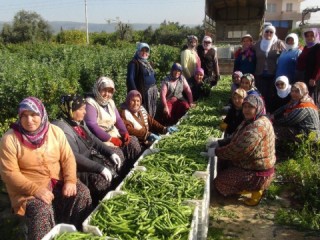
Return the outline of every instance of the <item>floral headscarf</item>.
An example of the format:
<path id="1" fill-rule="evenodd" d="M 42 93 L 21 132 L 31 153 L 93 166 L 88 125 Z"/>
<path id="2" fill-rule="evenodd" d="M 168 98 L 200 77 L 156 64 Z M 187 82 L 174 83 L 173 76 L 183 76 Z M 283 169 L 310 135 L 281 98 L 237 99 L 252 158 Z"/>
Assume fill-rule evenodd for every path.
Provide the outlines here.
<path id="1" fill-rule="evenodd" d="M 248 103 L 255 108 L 256 108 L 256 113 L 254 118 L 253 118 L 253 122 L 254 121 L 260 118 L 260 117 L 265 115 L 265 108 L 264 103 L 261 97 L 254 95 L 248 95 L 244 100 L 242 105 L 246 103 Z M 252 121 L 252 120 L 250 120 L 248 121 Z"/>
<path id="2" fill-rule="evenodd" d="M 12 124 L 11 129 L 12 127 L 16 135 L 22 143 L 29 147 L 33 149 L 37 148 L 43 145 L 45 141 L 48 130 L 49 125 L 48 116 L 45 108 L 42 102 L 38 98 L 32 97 L 28 97 L 21 101 L 19 105 L 18 112 L 19 118 L 16 123 Z M 29 132 L 24 129 L 21 124 L 21 116 L 24 111 L 31 111 L 35 113 L 40 116 L 41 120 L 41 124 L 37 130 L 33 132 Z"/>
<path id="3" fill-rule="evenodd" d="M 303 82 L 297 82 L 292 85 L 292 87 L 294 87 L 300 90 L 299 91 L 299 92 L 302 97 L 301 96 L 300 102 L 310 102 L 314 103 L 313 99 L 309 96 L 308 88 L 306 84 Z"/>
<path id="4" fill-rule="evenodd" d="M 287 77 L 285 76 L 280 76 L 276 79 L 275 83 L 275 86 L 277 90 L 277 95 L 281 98 L 285 98 L 290 94 L 291 90 L 291 84 L 290 86 L 289 81 Z M 283 82 L 285 84 L 285 88 L 283 89 L 278 88 L 277 86 L 277 82 Z"/>
<path id="5" fill-rule="evenodd" d="M 120 106 L 124 109 L 128 109 L 130 112 L 134 113 L 138 112 L 137 111 L 130 108 L 130 102 L 134 96 L 135 98 L 137 95 L 140 99 L 140 101 L 142 101 L 142 97 L 140 93 L 136 90 L 131 90 L 127 95 L 125 103 Z"/>
<path id="6" fill-rule="evenodd" d="M 60 106 L 64 119 L 68 121 L 69 123 L 73 123 L 70 125 L 78 125 L 73 119 L 73 112 L 77 110 L 86 104 L 86 99 L 79 95 L 66 95 L 61 97 L 61 104 Z"/>
<path id="7" fill-rule="evenodd" d="M 115 88 L 113 80 L 110 79 L 110 78 L 103 76 L 99 78 L 98 78 L 95 83 L 92 90 L 96 101 L 102 106 L 104 107 L 108 105 L 109 101 L 110 100 L 105 100 L 100 94 L 99 90 L 105 88 L 112 88 L 114 92 L 115 90 Z"/>

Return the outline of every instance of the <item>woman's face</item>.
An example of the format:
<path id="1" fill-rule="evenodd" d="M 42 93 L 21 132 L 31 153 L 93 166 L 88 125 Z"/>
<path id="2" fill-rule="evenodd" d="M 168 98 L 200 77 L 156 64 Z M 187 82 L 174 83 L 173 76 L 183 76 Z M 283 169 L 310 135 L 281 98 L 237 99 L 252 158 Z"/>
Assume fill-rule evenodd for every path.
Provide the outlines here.
<path id="1" fill-rule="evenodd" d="M 139 53 L 139 57 L 144 58 L 142 59 L 147 59 L 149 56 L 149 52 L 148 48 L 142 48 Z"/>
<path id="2" fill-rule="evenodd" d="M 234 83 L 238 85 L 239 85 L 241 81 L 241 77 L 238 75 L 233 75 L 233 79 L 232 77 L 233 81 L 233 83 Z"/>
<path id="3" fill-rule="evenodd" d="M 281 81 L 277 81 L 276 84 L 275 84 L 278 89 L 285 89 L 286 88 L 286 84 L 285 83 Z"/>
<path id="4" fill-rule="evenodd" d="M 134 97 L 130 99 L 129 104 L 129 109 L 134 112 L 137 112 L 139 109 L 141 105 L 141 101 L 139 96 L 134 96 Z"/>
<path id="5" fill-rule="evenodd" d="M 286 44 L 291 45 L 295 44 L 294 43 L 294 39 L 291 37 L 290 37 L 286 39 Z"/>
<path id="6" fill-rule="evenodd" d="M 306 32 L 305 35 L 304 33 L 306 42 L 310 42 L 310 43 L 315 41 L 315 37 L 313 32 L 312 31 L 308 31 L 310 32 Z"/>
<path id="7" fill-rule="evenodd" d="M 271 40 L 273 36 L 274 32 L 271 30 L 266 30 L 264 34 L 264 38 L 267 40 Z"/>
<path id="8" fill-rule="evenodd" d="M 301 99 L 302 97 L 301 93 L 300 95 L 300 90 L 297 88 L 293 86 L 292 85 L 290 96 L 291 94 L 291 99 L 295 101 L 297 101 Z"/>
<path id="9" fill-rule="evenodd" d="M 202 80 L 204 76 L 202 73 L 196 73 L 194 77 L 197 83 L 200 83 Z"/>
<path id="10" fill-rule="evenodd" d="M 172 73 L 172 75 L 174 78 L 175 79 L 179 78 L 181 76 L 181 72 L 178 70 L 173 70 Z"/>
<path id="11" fill-rule="evenodd" d="M 234 93 L 232 97 L 232 101 L 234 105 L 237 109 L 241 109 L 244 98 L 239 95 L 240 94 Z"/>
<path id="12" fill-rule="evenodd" d="M 20 117 L 21 127 L 22 125 L 23 129 L 29 132 L 34 132 L 40 127 L 41 123 L 41 117 L 36 113 L 32 111 L 28 110 L 24 111 L 23 111 Z"/>
<path id="13" fill-rule="evenodd" d="M 257 111 L 255 107 L 254 107 L 250 104 L 247 102 L 242 105 L 242 111 L 245 119 L 248 120 L 252 120 L 256 115 L 256 111 Z"/>
<path id="14" fill-rule="evenodd" d="M 82 105 L 80 108 L 75 111 L 72 112 L 72 119 L 75 121 L 79 122 L 83 120 L 85 116 L 86 112 L 86 105 Z"/>
<path id="15" fill-rule="evenodd" d="M 244 39 L 243 37 L 241 44 L 242 42 L 242 47 L 245 48 L 249 48 L 252 44 L 252 42 L 250 38 L 246 37 Z"/>
<path id="16" fill-rule="evenodd" d="M 247 91 L 249 91 L 251 87 L 251 83 L 250 80 L 246 79 L 247 78 L 242 78 L 241 80 L 240 87 Z"/>
<path id="17" fill-rule="evenodd" d="M 108 100 L 112 98 L 114 91 L 114 89 L 109 87 L 105 88 L 99 89 L 99 92 L 101 96 L 104 100 Z"/>

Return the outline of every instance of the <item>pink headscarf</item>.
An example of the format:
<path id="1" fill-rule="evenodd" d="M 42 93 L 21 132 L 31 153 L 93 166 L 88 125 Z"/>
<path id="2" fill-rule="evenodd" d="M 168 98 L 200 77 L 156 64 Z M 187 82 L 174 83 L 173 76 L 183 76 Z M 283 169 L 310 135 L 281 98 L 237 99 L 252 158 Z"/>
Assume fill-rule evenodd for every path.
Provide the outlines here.
<path id="1" fill-rule="evenodd" d="M 311 47 L 320 42 L 320 36 L 319 32 L 317 28 L 306 28 L 308 29 L 304 29 L 303 32 L 303 37 L 305 42 L 307 46 L 307 47 Z M 315 38 L 314 42 L 309 43 L 309 42 L 306 41 L 305 34 L 308 32 L 313 32 Z"/>

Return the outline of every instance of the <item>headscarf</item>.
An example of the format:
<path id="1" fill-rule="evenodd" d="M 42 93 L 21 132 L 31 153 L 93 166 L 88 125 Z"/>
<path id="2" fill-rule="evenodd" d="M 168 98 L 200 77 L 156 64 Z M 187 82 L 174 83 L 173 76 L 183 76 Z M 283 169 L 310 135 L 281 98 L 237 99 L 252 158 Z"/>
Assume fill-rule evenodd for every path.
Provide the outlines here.
<path id="1" fill-rule="evenodd" d="M 175 78 L 172 73 L 176 70 L 176 71 L 180 71 L 182 74 L 182 66 L 178 63 L 174 63 L 171 68 L 170 75 L 170 80 L 176 80 L 180 78 L 181 76 L 181 74 L 179 78 Z"/>
<path id="2" fill-rule="evenodd" d="M 254 76 L 250 73 L 245 73 L 247 74 L 243 74 L 241 78 L 242 81 L 243 78 L 247 78 L 245 79 L 249 80 L 250 84 L 250 90 L 252 89 L 256 90 L 255 84 L 255 80 Z"/>
<path id="3" fill-rule="evenodd" d="M 265 52 L 266 57 L 268 57 L 268 54 L 271 48 L 271 47 L 278 39 L 276 35 L 276 30 L 274 26 L 270 25 L 268 26 L 266 26 L 263 31 L 262 39 L 260 43 L 260 49 Z M 267 30 L 272 31 L 273 33 L 273 35 L 271 39 L 269 40 L 265 39 L 264 35 Z"/>
<path id="4" fill-rule="evenodd" d="M 235 71 L 233 74 L 233 76 L 237 76 L 241 78 L 243 75 L 244 74 L 240 71 Z"/>
<path id="5" fill-rule="evenodd" d="M 317 28 L 307 28 L 303 30 L 303 36 L 305 43 L 308 46 L 306 47 L 311 47 L 320 42 L 320 35 Z M 306 41 L 305 34 L 308 32 L 313 32 L 315 40 L 313 40 L 315 41 L 310 43 Z"/>
<path id="6" fill-rule="evenodd" d="M 77 122 L 73 120 L 73 112 L 77 110 L 86 104 L 86 100 L 82 96 L 71 94 L 73 95 L 68 95 L 62 96 L 61 100 L 61 104 L 60 107 L 62 112 L 63 118 L 73 125 L 78 125 L 78 123 Z"/>
<path id="7" fill-rule="evenodd" d="M 212 48 L 212 38 L 210 36 L 206 36 L 203 38 L 202 45 L 205 50 L 208 50 Z M 204 44 L 204 42 L 210 42 L 210 44 Z"/>
<path id="8" fill-rule="evenodd" d="M 300 102 L 310 102 L 314 103 L 313 99 L 309 96 L 308 88 L 306 84 L 303 82 L 297 82 L 293 84 L 292 87 L 294 87 L 300 90 L 299 91 L 299 92 L 302 97 L 301 98 L 299 101 Z"/>
<path id="9" fill-rule="evenodd" d="M 285 39 L 285 43 L 286 49 L 287 51 L 293 49 L 291 50 L 298 49 L 298 43 L 299 43 L 298 39 L 298 35 L 294 33 L 291 33 L 287 35 Z M 288 38 L 293 38 L 294 43 L 292 44 L 294 45 L 288 45 L 286 42 Z"/>
<path id="10" fill-rule="evenodd" d="M 29 147 L 33 149 L 40 147 L 44 144 L 48 130 L 49 126 L 48 116 L 45 108 L 42 102 L 38 98 L 32 97 L 27 97 L 19 103 L 18 112 L 19 118 L 16 123 L 12 124 L 11 128 L 13 129 L 16 135 L 22 143 Z M 40 116 L 41 122 L 39 128 L 34 132 L 29 132 L 24 129 L 21 124 L 21 117 L 23 112 L 28 110 L 35 113 Z"/>
<path id="11" fill-rule="evenodd" d="M 264 103 L 261 97 L 254 95 L 248 95 L 244 100 L 242 105 L 246 103 L 248 103 L 255 108 L 256 108 L 256 113 L 253 119 L 248 121 L 254 121 L 260 118 L 260 117 L 265 115 L 265 108 Z"/>
<path id="12" fill-rule="evenodd" d="M 125 102 L 121 105 L 121 108 L 126 109 L 127 109 L 131 112 L 136 113 L 137 111 L 130 108 L 130 102 L 134 96 L 135 98 L 137 95 L 140 99 L 140 101 L 142 101 L 142 97 L 139 91 L 135 90 L 130 90 L 132 91 L 129 91 L 126 97 L 126 98 Z"/>
<path id="13" fill-rule="evenodd" d="M 143 48 L 147 48 L 148 50 L 148 52 L 150 52 L 150 48 L 148 44 L 146 43 L 144 43 L 138 42 L 136 52 L 134 58 L 138 60 L 138 62 L 139 62 L 143 65 L 147 72 L 148 72 L 149 76 L 153 74 L 154 74 L 154 70 L 148 60 L 148 57 L 144 58 L 142 58 L 139 54 Z"/>
<path id="14" fill-rule="evenodd" d="M 94 85 L 92 91 L 93 89 L 93 94 L 95 98 L 95 99 L 100 105 L 104 107 L 108 105 L 109 101 L 110 100 L 105 100 L 100 94 L 99 90 L 105 88 L 113 88 L 113 91 L 115 91 L 115 88 L 113 80 L 110 79 L 110 78 L 103 76 L 97 79 Z"/>
<path id="15" fill-rule="evenodd" d="M 141 59 L 145 60 L 148 58 L 141 58 L 139 55 L 140 51 L 144 48 L 147 48 L 149 53 L 150 51 L 150 47 L 147 43 L 139 42 L 137 44 L 135 56 L 136 56 Z"/>
<path id="16" fill-rule="evenodd" d="M 200 74 L 204 75 L 204 71 L 203 68 L 199 67 L 197 67 L 194 72 L 194 75 L 197 75 L 195 74 L 202 73 Z"/>
<path id="17" fill-rule="evenodd" d="M 275 82 L 275 86 L 277 90 L 277 95 L 281 98 L 285 98 L 290 94 L 291 90 L 291 84 L 290 86 L 289 81 L 287 77 L 285 76 L 281 76 L 277 77 L 277 78 Z M 278 83 L 276 82 L 283 82 L 285 84 L 285 88 L 283 89 L 278 88 L 276 84 Z"/>

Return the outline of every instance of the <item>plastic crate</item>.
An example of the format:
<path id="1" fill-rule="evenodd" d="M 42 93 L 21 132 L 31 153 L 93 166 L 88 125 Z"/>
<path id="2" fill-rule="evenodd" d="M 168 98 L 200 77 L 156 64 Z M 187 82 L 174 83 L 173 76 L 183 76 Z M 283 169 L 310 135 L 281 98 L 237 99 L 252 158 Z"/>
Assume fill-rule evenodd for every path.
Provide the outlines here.
<path id="1" fill-rule="evenodd" d="M 135 173 L 133 172 L 140 171 L 147 171 L 147 168 L 143 166 L 137 166 L 139 165 L 135 166 L 134 167 L 126 176 L 120 183 L 115 190 L 118 191 L 120 191 L 122 187 L 126 180 L 127 179 L 133 174 Z"/>
<path id="2" fill-rule="evenodd" d="M 77 230 L 75 226 L 70 224 L 65 224 L 61 223 L 63 224 L 58 224 L 51 229 L 42 239 L 43 240 L 49 240 L 53 239 L 60 234 L 67 232 L 77 232 Z"/>

